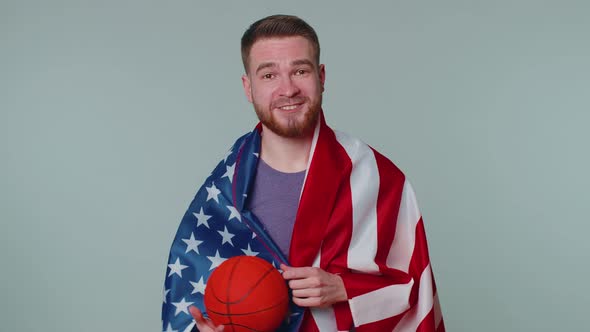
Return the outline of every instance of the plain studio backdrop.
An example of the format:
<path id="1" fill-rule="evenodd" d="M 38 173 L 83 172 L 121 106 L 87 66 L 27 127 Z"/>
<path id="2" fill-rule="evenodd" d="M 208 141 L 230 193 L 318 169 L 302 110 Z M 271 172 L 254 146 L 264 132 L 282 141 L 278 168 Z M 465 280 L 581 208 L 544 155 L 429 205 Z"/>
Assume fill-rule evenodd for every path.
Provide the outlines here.
<path id="1" fill-rule="evenodd" d="M 242 92 L 239 40 L 249 23 L 274 13 L 296 14 L 309 22 L 319 34 L 327 76 L 324 107 L 329 125 L 358 137 L 389 157 L 405 172 L 415 187 L 429 240 L 431 258 L 448 331 L 582 331 L 588 326 L 589 276 L 590 137 L 590 4 L 586 1 L 389 1 L 378 2 L 262 1 L 66 1 L 0 1 L 0 331 L 159 331 L 162 291 L 169 248 L 181 217 L 199 186 L 237 137 L 253 128 L 258 120 Z"/>

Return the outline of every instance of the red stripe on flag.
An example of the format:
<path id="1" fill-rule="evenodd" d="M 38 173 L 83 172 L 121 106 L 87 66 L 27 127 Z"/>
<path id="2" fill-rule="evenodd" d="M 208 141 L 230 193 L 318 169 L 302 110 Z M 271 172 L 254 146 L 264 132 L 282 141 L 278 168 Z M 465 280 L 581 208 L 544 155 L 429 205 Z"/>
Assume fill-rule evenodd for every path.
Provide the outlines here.
<path id="1" fill-rule="evenodd" d="M 409 272 L 418 279 L 428 264 L 430 263 L 425 231 L 422 217 L 420 218 L 416 226 L 416 231 L 414 251 L 411 259 Z"/>
<path id="2" fill-rule="evenodd" d="M 415 237 L 415 242 L 414 249 L 410 263 L 409 272 L 415 282 L 412 291 L 410 298 L 410 302 L 411 306 L 416 305 L 418 298 L 418 292 L 420 285 L 420 278 L 424 269 L 429 265 L 429 260 L 428 251 L 423 222 L 421 217 L 416 226 Z"/>
<path id="3" fill-rule="evenodd" d="M 381 272 L 387 274 L 389 269 L 386 266 L 386 262 L 395 234 L 396 224 L 405 181 L 405 176 L 391 161 L 373 149 L 379 173 L 379 189 L 377 203 L 377 230 L 378 244 L 375 262 L 379 265 Z"/>
<path id="4" fill-rule="evenodd" d="M 433 332 L 435 331 L 434 310 L 430 310 L 430 311 L 422 321 L 419 325 L 416 330 L 416 332 Z"/>
<path id="5" fill-rule="evenodd" d="M 387 331 L 391 331 L 405 315 L 401 314 L 396 316 L 366 324 L 360 326 L 355 329 L 356 332 L 364 332 Z"/>
<path id="6" fill-rule="evenodd" d="M 325 231 L 335 202 L 338 198 L 337 194 L 343 180 L 343 174 L 351 174 L 346 165 L 350 165 L 350 160 L 342 147 L 337 141 L 334 133 L 325 123 L 322 116 L 321 127 L 315 149 L 305 182 L 293 230 L 289 259 L 292 266 L 311 266 L 319 251 L 325 235 Z"/>
<path id="7" fill-rule="evenodd" d="M 321 250 L 321 256 L 320 267 L 331 273 L 340 273 L 348 271 L 347 261 L 348 259 L 348 250 L 351 241 L 353 224 L 352 195 L 350 184 L 350 172 L 352 166 L 349 160 L 348 165 L 342 165 L 350 171 L 342 175 L 341 185 L 339 187 L 337 196 L 340 199 L 336 201 L 330 216 L 330 221 L 327 225 Z"/>
<path id="8" fill-rule="evenodd" d="M 339 331 L 348 331 L 353 325 L 353 320 L 351 311 L 348 302 L 341 302 L 333 305 L 334 312 L 336 320 L 336 324 Z"/>
<path id="9" fill-rule="evenodd" d="M 345 150 L 338 144 L 337 152 L 342 153 L 341 160 L 347 160 L 348 163 L 341 166 L 348 171 L 341 175 L 341 180 L 337 195 L 340 198 L 337 200 L 330 216 L 331 222 L 327 224 L 323 244 L 321 248 L 321 252 L 320 267 L 330 273 L 343 273 L 348 271 L 347 261 L 348 259 L 348 250 L 352 236 L 353 219 L 352 202 L 352 193 L 350 183 L 350 175 L 352 168 L 352 163 Z M 352 316 L 348 302 L 343 302 L 333 305 L 334 313 L 338 330 L 344 331 L 349 329 L 353 324 Z"/>

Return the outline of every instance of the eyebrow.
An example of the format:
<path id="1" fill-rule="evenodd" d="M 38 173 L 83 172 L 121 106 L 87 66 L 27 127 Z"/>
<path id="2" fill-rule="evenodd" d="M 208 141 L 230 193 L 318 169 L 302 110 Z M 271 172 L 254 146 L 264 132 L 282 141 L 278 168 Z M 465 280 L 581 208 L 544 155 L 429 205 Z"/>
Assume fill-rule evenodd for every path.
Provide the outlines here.
<path id="1" fill-rule="evenodd" d="M 304 65 L 308 65 L 313 68 L 315 68 L 313 62 L 307 59 L 299 59 L 291 62 L 291 65 L 295 66 Z M 266 68 L 277 67 L 277 63 L 273 62 L 264 62 L 259 65 L 256 70 L 256 74 L 257 74 L 262 70 Z"/>
<path id="2" fill-rule="evenodd" d="M 292 65 L 296 66 L 301 65 L 308 65 L 313 68 L 315 67 L 313 62 L 307 59 L 300 59 L 292 62 Z"/>
<path id="3" fill-rule="evenodd" d="M 272 62 L 264 62 L 259 65 L 256 70 L 256 74 L 257 74 L 263 69 L 272 67 L 276 67 L 277 65 L 276 63 Z"/>

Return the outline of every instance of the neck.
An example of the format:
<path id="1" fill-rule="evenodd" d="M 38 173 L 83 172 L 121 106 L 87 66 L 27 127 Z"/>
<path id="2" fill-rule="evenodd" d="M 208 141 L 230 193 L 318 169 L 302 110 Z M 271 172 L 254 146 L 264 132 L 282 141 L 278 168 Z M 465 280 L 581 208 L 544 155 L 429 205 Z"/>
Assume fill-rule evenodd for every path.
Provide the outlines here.
<path id="1" fill-rule="evenodd" d="M 263 125 L 260 158 L 267 164 L 274 169 L 282 172 L 289 173 L 299 172 L 305 170 L 307 166 L 310 150 L 313 138 L 313 132 L 309 135 L 303 137 L 293 138 L 288 138 L 279 136 Z"/>

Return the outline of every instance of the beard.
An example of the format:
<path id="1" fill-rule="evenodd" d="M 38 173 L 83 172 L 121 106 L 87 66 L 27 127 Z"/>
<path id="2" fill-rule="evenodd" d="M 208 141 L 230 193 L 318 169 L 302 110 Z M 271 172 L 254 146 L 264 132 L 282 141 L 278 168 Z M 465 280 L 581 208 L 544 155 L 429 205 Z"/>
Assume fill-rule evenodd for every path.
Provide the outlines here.
<path id="1" fill-rule="evenodd" d="M 274 133 L 282 137 L 289 138 L 300 138 L 311 134 L 314 130 L 321 110 L 322 97 L 321 94 L 315 102 L 311 102 L 309 98 L 303 97 L 298 101 L 297 98 L 291 98 L 288 103 L 297 103 L 307 101 L 308 109 L 304 114 L 286 114 L 284 121 L 279 121 L 272 110 L 275 109 L 276 105 L 280 105 L 281 100 L 272 103 L 270 107 L 266 109 L 255 101 L 253 103 L 255 111 L 261 123 Z"/>

